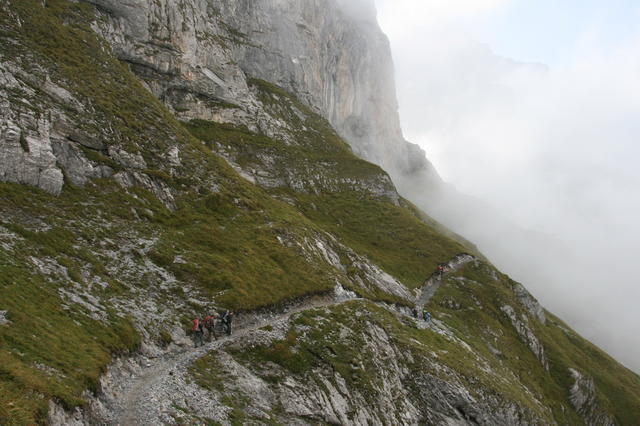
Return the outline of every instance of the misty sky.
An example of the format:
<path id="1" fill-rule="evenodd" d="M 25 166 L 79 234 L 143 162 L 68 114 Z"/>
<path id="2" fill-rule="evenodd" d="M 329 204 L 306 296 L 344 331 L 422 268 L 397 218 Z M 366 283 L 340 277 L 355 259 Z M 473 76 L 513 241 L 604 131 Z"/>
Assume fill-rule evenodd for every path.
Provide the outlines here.
<path id="1" fill-rule="evenodd" d="M 636 329 L 640 324 L 640 273 L 636 265 L 640 250 L 640 168 L 637 164 L 640 151 L 640 29 L 640 2 L 625 0 L 376 0 L 381 26 L 390 39 L 394 56 L 401 118 L 406 139 L 421 145 L 442 176 L 463 192 L 485 200 L 518 225 L 553 237 L 567 254 L 561 259 L 531 259 L 532 263 L 553 272 L 550 279 L 527 282 L 526 277 L 520 277 L 546 307 L 560 315 L 585 336 L 600 345 L 636 371 L 640 371 L 640 343 Z"/>

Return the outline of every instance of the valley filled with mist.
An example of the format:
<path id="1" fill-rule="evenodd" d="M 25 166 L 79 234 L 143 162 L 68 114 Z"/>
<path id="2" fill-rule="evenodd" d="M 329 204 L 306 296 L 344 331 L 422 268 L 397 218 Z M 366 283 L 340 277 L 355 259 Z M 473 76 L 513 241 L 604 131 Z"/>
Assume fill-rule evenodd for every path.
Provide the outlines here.
<path id="1" fill-rule="evenodd" d="M 637 166 L 640 102 L 640 35 L 632 21 L 640 15 L 640 8 L 632 2 L 617 1 L 605 7 L 597 2 L 535 2 L 501 0 L 482 2 L 378 1 L 379 21 L 390 39 L 395 63 L 401 119 L 406 139 L 421 145 L 443 179 L 484 206 L 471 217 L 460 214 L 460 201 L 445 198 L 428 210 L 440 220 L 476 243 L 489 258 L 517 279 L 528 284 L 549 309 L 563 316 L 585 336 L 604 347 L 634 370 L 640 371 L 640 344 L 635 330 L 640 321 L 636 302 L 640 297 L 640 288 L 635 268 L 640 230 L 636 220 L 640 213 L 640 170 Z"/>

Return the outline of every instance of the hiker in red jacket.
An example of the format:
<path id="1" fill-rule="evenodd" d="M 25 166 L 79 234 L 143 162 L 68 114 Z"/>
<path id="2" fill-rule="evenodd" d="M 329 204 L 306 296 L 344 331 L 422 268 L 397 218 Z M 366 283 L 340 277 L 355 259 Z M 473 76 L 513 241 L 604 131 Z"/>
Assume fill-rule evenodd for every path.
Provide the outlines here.
<path id="1" fill-rule="evenodd" d="M 204 345 L 203 337 L 204 333 L 204 328 L 203 323 L 199 318 L 195 318 L 192 322 L 192 330 L 194 338 L 194 347 L 198 348 L 198 341 L 201 347 Z"/>
<path id="2" fill-rule="evenodd" d="M 442 278 L 445 272 L 445 266 L 441 264 L 440 263 L 437 267 L 437 273 L 439 278 Z"/>

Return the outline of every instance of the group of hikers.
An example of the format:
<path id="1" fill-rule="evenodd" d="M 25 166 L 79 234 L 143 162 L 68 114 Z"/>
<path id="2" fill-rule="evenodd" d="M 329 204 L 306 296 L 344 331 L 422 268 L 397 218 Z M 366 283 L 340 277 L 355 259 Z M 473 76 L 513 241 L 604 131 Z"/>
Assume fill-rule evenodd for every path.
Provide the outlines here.
<path id="1" fill-rule="evenodd" d="M 431 316 L 429 312 L 425 309 L 423 308 L 421 317 L 426 323 L 430 322 Z M 417 307 L 414 307 L 412 311 L 413 316 L 417 319 L 419 316 L 419 312 Z"/>
<path id="2" fill-rule="evenodd" d="M 202 318 L 196 318 L 192 320 L 192 326 L 191 331 L 195 347 L 202 346 L 204 345 L 204 336 L 206 330 L 208 342 L 211 342 L 212 337 L 217 340 L 218 336 L 216 330 L 218 329 L 227 335 L 231 335 L 232 331 L 232 321 L 234 316 L 233 312 L 227 310 L 220 314 L 214 312 L 206 315 Z"/>

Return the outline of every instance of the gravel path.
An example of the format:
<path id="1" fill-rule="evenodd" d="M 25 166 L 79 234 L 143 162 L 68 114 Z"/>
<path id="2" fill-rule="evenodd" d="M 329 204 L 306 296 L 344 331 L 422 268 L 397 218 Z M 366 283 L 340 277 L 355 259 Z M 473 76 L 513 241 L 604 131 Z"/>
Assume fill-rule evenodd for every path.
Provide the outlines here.
<path id="1" fill-rule="evenodd" d="M 356 297 L 331 295 L 312 297 L 290 307 L 284 313 L 267 317 L 256 317 L 244 320 L 234 321 L 234 333 L 230 336 L 225 336 L 198 348 L 191 347 L 180 352 L 159 358 L 140 375 L 131 377 L 132 382 L 126 387 L 126 391 L 121 394 L 114 405 L 120 407 L 120 413 L 116 416 L 118 420 L 113 424 L 122 426 L 141 425 L 157 425 L 158 411 L 158 400 L 155 396 L 166 393 L 167 384 L 179 376 L 183 376 L 185 371 L 194 361 L 212 351 L 241 340 L 249 333 L 266 325 L 285 320 L 293 314 L 310 309 L 336 305 L 352 300 L 356 300 Z"/>
<path id="2" fill-rule="evenodd" d="M 421 310 L 431 299 L 435 294 L 439 287 L 441 286 L 443 278 L 447 275 L 458 270 L 463 266 L 468 263 L 475 260 L 475 257 L 467 254 L 462 254 L 455 257 L 446 264 L 447 268 L 445 273 L 441 276 L 436 272 L 428 278 L 423 286 L 422 286 L 420 294 L 416 302 L 416 307 Z"/>
<path id="3" fill-rule="evenodd" d="M 259 314 L 236 319 L 234 323 L 234 333 L 230 336 L 225 336 L 198 348 L 191 347 L 164 356 L 149 362 L 140 374 L 129 376 L 125 380 L 129 382 L 121 385 L 121 391 L 111 407 L 115 407 L 113 426 L 150 425 L 157 426 L 163 399 L 171 395 L 172 382 L 184 380 L 188 367 L 196 360 L 212 351 L 242 340 L 250 333 L 266 325 L 270 325 L 287 320 L 292 314 L 315 308 L 337 305 L 356 298 L 353 293 L 344 291 L 323 296 L 314 296 L 292 305 L 280 314 Z M 435 272 L 425 283 L 415 304 L 421 309 L 432 297 L 443 281 Z M 465 264 L 475 260 L 473 256 L 464 254 L 457 256 L 447 263 L 449 273 L 456 271 Z"/>

